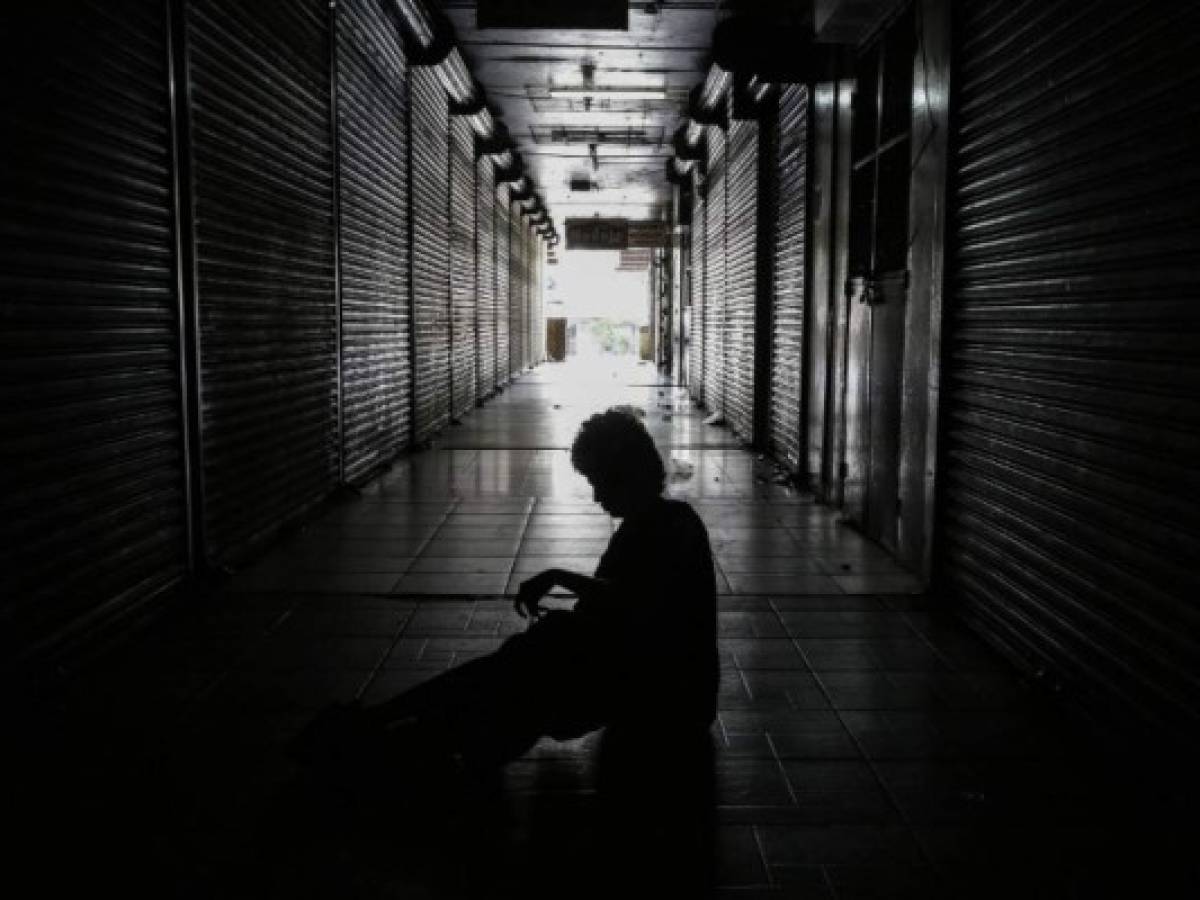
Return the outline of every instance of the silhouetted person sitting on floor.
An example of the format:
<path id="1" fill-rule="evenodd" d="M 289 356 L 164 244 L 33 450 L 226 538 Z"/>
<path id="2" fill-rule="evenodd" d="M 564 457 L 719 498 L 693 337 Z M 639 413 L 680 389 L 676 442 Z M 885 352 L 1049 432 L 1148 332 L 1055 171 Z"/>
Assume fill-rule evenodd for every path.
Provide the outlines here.
<path id="1" fill-rule="evenodd" d="M 605 726 L 612 739 L 624 735 L 639 743 L 648 736 L 663 750 L 674 742 L 703 741 L 715 716 L 718 675 L 714 566 L 705 526 L 688 503 L 663 498 L 665 468 L 649 434 L 634 414 L 615 407 L 584 422 L 571 448 L 572 464 L 590 481 L 595 499 L 609 515 L 622 520 L 592 576 L 550 568 L 522 583 L 515 601 L 516 610 L 534 621 L 525 632 L 511 637 L 493 654 L 465 663 L 380 704 L 348 715 L 370 724 L 421 736 L 476 770 L 501 765 L 522 755 L 542 736 L 568 740 Z M 573 610 L 542 610 L 540 600 L 559 586 L 578 597 Z"/>

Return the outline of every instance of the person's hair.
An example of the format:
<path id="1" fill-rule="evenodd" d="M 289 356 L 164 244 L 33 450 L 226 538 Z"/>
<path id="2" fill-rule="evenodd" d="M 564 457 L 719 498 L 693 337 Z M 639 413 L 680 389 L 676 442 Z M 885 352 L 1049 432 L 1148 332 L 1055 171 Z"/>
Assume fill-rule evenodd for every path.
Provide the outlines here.
<path id="1" fill-rule="evenodd" d="M 655 445 L 640 419 L 629 408 L 613 407 L 606 411 L 592 416 L 582 424 L 571 448 L 571 462 L 578 471 L 590 480 L 608 485 L 620 483 L 631 487 L 638 492 L 644 491 L 659 495 L 665 487 L 665 468 Z"/>

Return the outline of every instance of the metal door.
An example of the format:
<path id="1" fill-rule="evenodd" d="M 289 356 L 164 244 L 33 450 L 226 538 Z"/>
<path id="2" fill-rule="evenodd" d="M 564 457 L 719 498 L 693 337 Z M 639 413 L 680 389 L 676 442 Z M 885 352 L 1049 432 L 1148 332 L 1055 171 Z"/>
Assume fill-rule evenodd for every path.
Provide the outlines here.
<path id="1" fill-rule="evenodd" d="M 459 419 L 474 407 L 476 385 L 475 356 L 476 341 L 475 242 L 475 171 L 474 132 L 467 118 L 453 115 L 451 122 L 449 214 L 451 305 L 451 371 L 452 377 L 451 414 L 454 419 Z"/>
<path id="2" fill-rule="evenodd" d="M 804 355 L 806 288 L 807 208 L 808 90 L 805 85 L 784 85 L 779 92 L 774 181 L 773 288 L 771 295 L 771 376 L 768 427 L 768 448 L 793 474 L 802 471 L 802 398 Z"/>
<path id="3" fill-rule="evenodd" d="M 1200 306 L 1196 305 L 1200 165 L 1190 124 L 1198 118 L 1196 33 L 1200 32 L 1200 8 L 1193 4 L 1043 2 L 1017 5 L 966 2 L 955 12 L 959 30 L 953 151 L 938 541 L 941 583 L 982 633 L 1026 669 L 1103 709 L 1108 722 L 1129 721 L 1144 743 L 1146 723 L 1193 740 L 1200 731 L 1200 670 L 1196 667 L 1200 588 L 1200 474 Z"/>
<path id="4" fill-rule="evenodd" d="M 235 559 L 328 494 L 338 477 L 334 196 L 329 9 L 321 0 L 249 5 L 231 0 L 187 4 L 187 24 L 201 365 L 206 530 L 210 555 L 221 562 Z"/>
<path id="5" fill-rule="evenodd" d="M 343 462 L 345 479 L 357 481 L 410 445 L 412 438 L 411 300 L 409 270 L 408 183 L 408 67 L 400 31 L 389 4 L 368 0 L 337 6 L 337 72 L 339 244 L 341 298 Z"/>
<path id="6" fill-rule="evenodd" d="M 704 401 L 710 411 L 724 418 L 726 409 L 726 383 L 728 375 L 725 350 L 726 268 L 726 135 L 721 127 L 713 125 L 707 127 L 708 174 L 706 184 L 706 271 L 704 325 Z"/>
<path id="7" fill-rule="evenodd" d="M 98 2 L 73 5 L 71 18 L 55 17 L 38 4 L 9 7 L 5 12 L 14 40 L 4 61 L 6 125 L 0 148 L 0 218 L 5 224 L 0 250 L 0 365 L 3 381 L 0 421 L 6 452 L 0 476 L 0 653 L 6 661 L 94 629 L 98 622 L 131 613 L 183 579 L 188 567 L 184 418 L 181 404 L 180 295 L 176 283 L 168 29 L 162 2 L 123 3 L 119 12 Z"/>
<path id="8" fill-rule="evenodd" d="M 905 307 L 907 293 L 908 199 L 910 172 L 914 27 L 911 5 L 858 57 L 851 143 L 849 312 L 844 509 L 872 537 L 895 551 L 897 545 L 899 440 Z"/>
<path id="9" fill-rule="evenodd" d="M 476 291 L 478 298 L 476 366 L 477 377 L 476 398 L 481 400 L 491 395 L 496 389 L 496 310 L 495 257 L 496 247 L 495 208 L 496 204 L 495 167 L 491 157 L 480 156 L 476 166 Z"/>
<path id="10" fill-rule="evenodd" d="M 525 287 L 526 267 L 523 236 L 523 218 L 520 203 L 510 203 L 508 236 L 509 278 L 508 335 L 509 339 L 508 358 L 508 374 L 510 378 L 519 374 L 523 368 L 525 340 L 525 326 L 523 322 L 523 311 L 525 303 Z"/>
<path id="11" fill-rule="evenodd" d="M 686 335 L 688 343 L 689 385 L 690 395 L 699 403 L 704 404 L 705 316 L 707 301 L 707 268 L 706 259 L 707 237 L 707 202 L 705 185 L 698 183 L 692 200 L 692 238 L 690 242 L 691 274 L 691 299 L 690 316 Z"/>
<path id="12" fill-rule="evenodd" d="M 748 443 L 754 440 L 756 385 L 755 331 L 758 289 L 759 198 L 758 194 L 760 126 L 755 118 L 735 118 L 731 112 L 728 136 L 726 241 L 725 364 L 724 382 L 726 403 L 725 413 L 731 430 Z M 729 102 L 732 110 L 734 99 L 731 90 Z"/>
<path id="13" fill-rule="evenodd" d="M 510 201 L 511 189 L 508 183 L 502 183 L 497 187 L 495 232 L 496 331 L 496 372 L 497 386 L 507 385 L 510 377 L 509 350 L 510 339 L 509 318 L 510 290 L 511 286 L 510 271 L 511 267 L 510 240 L 512 210 Z"/>
<path id="14" fill-rule="evenodd" d="M 414 440 L 425 442 L 449 422 L 451 400 L 450 311 L 449 170 L 449 101 L 439 77 L 432 68 L 419 66 L 411 68 L 411 130 L 410 135 L 412 210 L 412 272 L 414 352 Z"/>

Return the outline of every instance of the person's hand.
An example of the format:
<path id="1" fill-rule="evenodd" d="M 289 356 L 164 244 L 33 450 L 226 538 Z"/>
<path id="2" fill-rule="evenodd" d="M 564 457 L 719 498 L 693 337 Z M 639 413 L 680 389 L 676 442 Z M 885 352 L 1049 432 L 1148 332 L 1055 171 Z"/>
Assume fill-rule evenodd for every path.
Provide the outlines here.
<path id="1" fill-rule="evenodd" d="M 554 569 L 548 569 L 528 579 L 521 584 L 514 602 L 514 609 L 523 618 L 537 618 L 543 611 L 539 605 L 539 601 L 555 586 Z"/>

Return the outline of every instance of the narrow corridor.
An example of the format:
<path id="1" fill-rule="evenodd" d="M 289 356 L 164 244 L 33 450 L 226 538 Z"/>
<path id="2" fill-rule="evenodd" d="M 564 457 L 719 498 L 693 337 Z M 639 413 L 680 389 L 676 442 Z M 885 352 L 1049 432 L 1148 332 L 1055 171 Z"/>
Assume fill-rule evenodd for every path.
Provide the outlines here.
<path id="1" fill-rule="evenodd" d="M 342 839 L 282 862 L 259 855 L 268 811 L 298 772 L 283 754 L 287 742 L 314 713 L 336 700 L 380 700 L 470 657 L 491 651 L 524 625 L 505 598 L 529 574 L 551 565 L 590 571 L 615 525 L 593 505 L 586 482 L 571 470 L 565 449 L 583 417 L 616 402 L 640 408 L 668 466 L 669 493 L 689 499 L 707 523 L 719 567 L 721 682 L 716 744 L 715 881 L 719 896 L 752 898 L 1169 896 L 1168 892 L 1137 893 L 1187 859 L 1186 835 L 1157 833 L 1172 818 L 1164 805 L 1147 821 L 1130 814 L 1091 752 L 981 643 L 937 614 L 898 564 L 784 481 L 646 366 L 582 371 L 574 364 L 541 366 L 352 497 L 344 498 L 227 585 L 227 594 L 180 612 L 66 685 L 63 699 L 41 709 L 50 726 L 30 730 L 32 757 L 55 772 L 54 787 L 28 779 L 48 830 L 81 829 L 100 866 L 118 866 L 130 851 L 147 889 L 163 878 L 190 890 L 180 896 L 494 896 L 555 894 L 580 894 L 595 866 L 594 737 L 564 743 L 546 740 L 505 771 L 499 820 L 466 815 L 456 824 L 413 822 L 402 797 L 385 812 L 387 827 L 363 839 L 346 822 Z M 123 808 L 146 829 L 141 841 L 103 828 L 111 809 Z M 1157 838 L 1156 860 L 1146 863 L 1130 841 Z M 656 878 L 682 884 L 684 873 L 666 871 Z"/>

